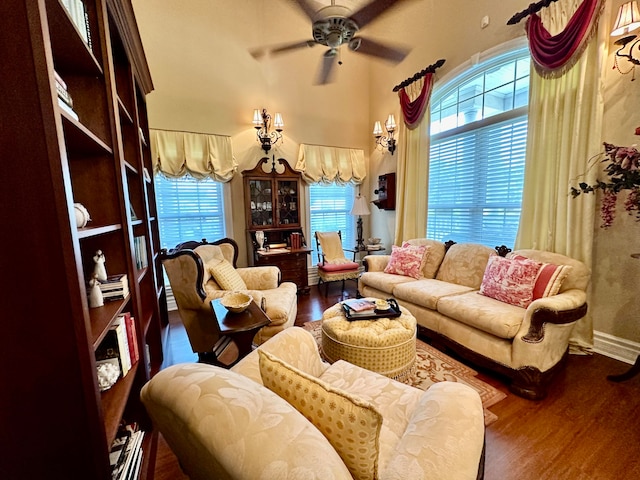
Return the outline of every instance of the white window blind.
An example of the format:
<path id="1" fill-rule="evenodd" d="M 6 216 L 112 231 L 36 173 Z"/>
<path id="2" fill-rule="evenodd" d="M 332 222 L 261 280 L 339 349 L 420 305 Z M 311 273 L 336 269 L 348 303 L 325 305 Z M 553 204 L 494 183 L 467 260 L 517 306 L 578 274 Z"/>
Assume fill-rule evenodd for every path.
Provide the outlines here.
<path id="1" fill-rule="evenodd" d="M 208 178 L 197 180 L 188 175 L 177 178 L 167 178 L 162 175 L 155 175 L 155 185 L 161 247 L 170 249 L 183 242 L 193 240 L 199 241 L 205 238 L 210 241 L 217 240 L 226 236 L 225 230 L 223 192 L 223 184 Z"/>
<path id="2" fill-rule="evenodd" d="M 356 244 L 356 224 L 357 218 L 350 214 L 355 196 L 355 186 L 350 184 L 339 185 L 335 183 L 331 184 L 309 184 L 310 208 L 310 231 L 311 237 L 308 241 L 308 245 L 313 248 L 312 257 L 313 264 L 317 263 L 318 259 L 315 238 L 315 231 L 340 231 L 341 235 L 343 248 L 353 249 Z M 349 259 L 353 258 L 351 252 L 345 252 L 345 256 Z"/>
<path id="3" fill-rule="evenodd" d="M 529 57 L 525 49 L 489 61 L 458 77 L 445 86 L 438 96 L 434 95 L 432 114 L 427 223 L 427 237 L 443 241 L 470 242 L 491 246 L 502 245 L 513 246 L 519 225 L 524 174 L 527 130 L 528 67 Z"/>

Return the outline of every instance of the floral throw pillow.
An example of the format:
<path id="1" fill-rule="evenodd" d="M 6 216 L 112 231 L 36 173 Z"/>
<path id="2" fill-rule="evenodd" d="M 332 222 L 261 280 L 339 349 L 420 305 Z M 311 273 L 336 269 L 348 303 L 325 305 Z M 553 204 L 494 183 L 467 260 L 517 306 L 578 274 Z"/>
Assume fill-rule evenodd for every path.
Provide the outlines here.
<path id="1" fill-rule="evenodd" d="M 490 256 L 484 274 L 480 290 L 481 294 L 518 307 L 527 308 L 533 300 L 533 292 L 535 284 L 541 265 L 537 262 L 525 258 L 521 259 L 510 259 L 498 256 Z"/>
<path id="2" fill-rule="evenodd" d="M 535 283 L 533 293 L 533 300 L 550 296 L 555 295 L 559 292 L 562 283 L 571 271 L 572 266 L 568 265 L 557 265 L 549 263 L 540 263 L 540 270 Z M 517 260 L 528 260 L 527 257 L 513 254 L 510 258 Z"/>
<path id="3" fill-rule="evenodd" d="M 424 245 L 409 245 L 400 247 L 393 245 L 392 250 L 391 257 L 383 272 L 388 273 L 402 275 L 420 279 L 424 277 L 423 273 L 423 269 L 427 260 L 429 251 L 429 247 Z"/>

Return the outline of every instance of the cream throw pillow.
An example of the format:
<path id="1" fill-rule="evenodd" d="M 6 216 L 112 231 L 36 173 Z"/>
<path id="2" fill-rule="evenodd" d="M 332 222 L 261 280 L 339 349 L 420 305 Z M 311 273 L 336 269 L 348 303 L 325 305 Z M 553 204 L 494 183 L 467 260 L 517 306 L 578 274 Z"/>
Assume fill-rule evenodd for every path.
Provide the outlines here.
<path id="1" fill-rule="evenodd" d="M 246 290 L 247 287 L 244 281 L 240 276 L 231 263 L 224 259 L 215 265 L 209 267 L 209 271 L 214 278 L 216 282 L 223 290 Z"/>
<path id="2" fill-rule="evenodd" d="M 301 413 L 322 432 L 343 460 L 355 480 L 376 479 L 378 474 L 379 437 L 383 419 L 380 413 L 369 403 L 355 397 L 301 371 L 269 353 L 259 349 L 259 363 L 262 380 L 264 385 L 284 399 Z"/>

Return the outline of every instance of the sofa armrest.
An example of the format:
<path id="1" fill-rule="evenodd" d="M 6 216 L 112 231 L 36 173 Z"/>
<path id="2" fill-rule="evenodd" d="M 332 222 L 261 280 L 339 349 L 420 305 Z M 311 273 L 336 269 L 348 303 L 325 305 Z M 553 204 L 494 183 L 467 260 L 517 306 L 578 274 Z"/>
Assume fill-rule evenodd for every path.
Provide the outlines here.
<path id="1" fill-rule="evenodd" d="M 276 394 L 235 372 L 209 365 L 188 363 L 172 366 L 158 373 L 142 389 L 141 398 L 155 426 L 162 434 L 177 457 L 184 472 L 192 479 L 230 479 L 247 478 L 269 480 L 279 480 L 299 470 L 315 472 L 318 478 L 351 478 L 344 463 L 325 437 L 301 414 Z M 304 447 L 291 454 L 291 445 Z"/>
<path id="2" fill-rule="evenodd" d="M 363 262 L 364 268 L 366 272 L 383 272 L 391 257 L 390 255 L 368 255 L 364 257 Z"/>
<path id="3" fill-rule="evenodd" d="M 250 290 L 265 290 L 277 288 L 280 282 L 280 269 L 275 266 L 258 266 L 254 267 L 245 267 L 236 269 L 238 273 Z"/>
<path id="4" fill-rule="evenodd" d="M 308 331 L 300 327 L 290 327 L 279 333 L 262 344 L 259 348 L 271 353 L 292 366 L 314 377 L 318 377 L 330 366 L 321 359 L 317 344 L 312 334 Z M 258 351 L 254 350 L 234 366 L 232 370 L 249 378 L 262 385 L 259 367 Z"/>
<path id="5" fill-rule="evenodd" d="M 380 480 L 405 480 L 411 478 L 450 478 L 476 480 L 483 477 L 479 473 L 484 445 L 484 418 L 481 400 L 478 393 L 471 388 L 460 383 L 447 381 L 434 384 L 423 393 L 396 448 L 391 460 L 381 473 Z"/>
<path id="6" fill-rule="evenodd" d="M 539 299 L 531 303 L 527 309 L 523 325 L 527 329 L 526 333 L 521 337 L 523 341 L 532 343 L 541 342 L 544 337 L 544 328 L 546 323 L 561 325 L 575 322 L 584 316 L 587 310 L 586 295 L 584 291 L 577 289 L 571 289 L 556 295 Z"/>

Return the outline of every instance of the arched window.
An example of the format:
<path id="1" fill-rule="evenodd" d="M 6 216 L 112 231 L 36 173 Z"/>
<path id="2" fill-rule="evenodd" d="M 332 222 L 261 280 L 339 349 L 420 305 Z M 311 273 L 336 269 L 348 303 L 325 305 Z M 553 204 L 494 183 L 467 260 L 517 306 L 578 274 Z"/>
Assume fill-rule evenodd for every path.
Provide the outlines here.
<path id="1" fill-rule="evenodd" d="M 530 56 L 525 47 L 506 53 L 500 54 L 471 67 L 443 85 L 435 87 L 431 103 L 431 136 L 427 225 L 427 237 L 443 241 L 470 242 L 484 244 L 492 247 L 503 244 L 513 247 L 519 223 L 523 184 L 526 143 Z"/>

